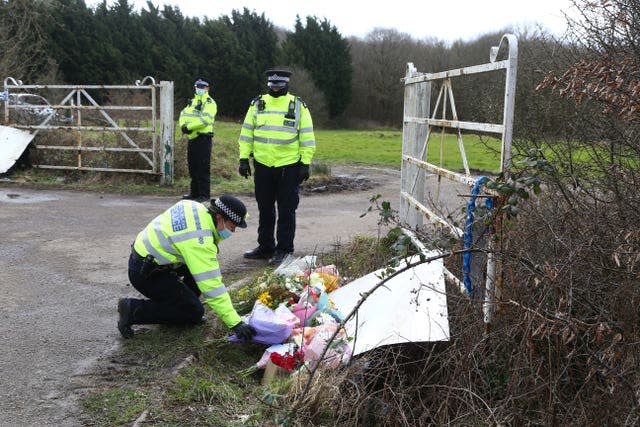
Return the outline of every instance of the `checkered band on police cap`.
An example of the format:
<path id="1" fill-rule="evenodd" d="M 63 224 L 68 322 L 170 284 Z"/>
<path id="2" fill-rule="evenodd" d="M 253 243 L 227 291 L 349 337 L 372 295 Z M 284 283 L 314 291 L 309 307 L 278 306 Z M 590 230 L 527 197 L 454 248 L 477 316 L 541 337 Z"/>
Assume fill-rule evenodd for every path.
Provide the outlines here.
<path id="1" fill-rule="evenodd" d="M 246 213 L 246 208 L 243 203 L 239 200 L 231 196 L 226 195 L 222 195 L 220 198 L 214 199 L 214 205 L 236 225 L 242 228 L 246 227 L 245 217 Z"/>
<path id="2" fill-rule="evenodd" d="M 210 82 L 208 79 L 201 77 L 197 77 L 195 82 L 194 85 L 195 86 L 205 86 L 209 87 L 210 86 Z"/>
<path id="3" fill-rule="evenodd" d="M 279 68 L 273 68 L 275 69 L 270 69 L 265 72 L 266 76 L 269 83 L 278 83 L 285 84 L 290 82 L 291 71 L 285 69 Z"/>

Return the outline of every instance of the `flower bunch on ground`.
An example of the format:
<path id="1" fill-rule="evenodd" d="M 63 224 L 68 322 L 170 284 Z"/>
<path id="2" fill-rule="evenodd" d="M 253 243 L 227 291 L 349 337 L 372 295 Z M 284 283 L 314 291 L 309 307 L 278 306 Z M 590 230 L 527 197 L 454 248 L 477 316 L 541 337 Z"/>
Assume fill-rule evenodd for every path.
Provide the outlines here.
<path id="1" fill-rule="evenodd" d="M 239 289 L 233 294 L 234 304 L 238 313 L 242 315 L 250 313 L 256 300 L 260 301 L 269 308 L 275 308 L 282 303 L 293 303 L 297 302 L 297 295 L 303 288 L 303 278 L 286 276 L 270 271 L 264 273 L 248 285 Z"/>
<path id="2" fill-rule="evenodd" d="M 292 371 L 301 367 L 304 363 L 304 353 L 299 350 L 291 354 L 288 352 L 281 354 L 274 352 L 270 353 L 270 358 L 271 362 L 280 367 L 284 369 L 288 372 L 292 372 Z"/>
<path id="3" fill-rule="evenodd" d="M 285 263 L 272 272 L 266 272 L 249 285 L 237 292 L 234 302 L 240 314 L 251 313 L 245 317 L 245 321 L 256 329 L 257 333 L 252 342 L 270 345 L 265 351 L 262 357 L 255 367 L 264 368 L 268 360 L 290 372 L 304 365 L 312 368 L 322 362 L 334 368 L 349 358 L 351 354 L 349 340 L 343 328 L 337 329 L 344 316 L 338 310 L 328 294 L 341 286 L 339 273 L 334 265 L 315 267 L 315 257 L 304 257 Z M 230 341 L 237 341 L 237 337 L 231 336 Z"/>

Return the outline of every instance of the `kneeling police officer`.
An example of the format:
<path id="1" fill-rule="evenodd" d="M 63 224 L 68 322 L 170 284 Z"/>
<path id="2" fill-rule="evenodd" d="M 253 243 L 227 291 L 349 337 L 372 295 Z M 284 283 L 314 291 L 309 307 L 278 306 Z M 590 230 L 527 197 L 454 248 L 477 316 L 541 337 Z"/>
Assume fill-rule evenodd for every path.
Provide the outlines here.
<path id="1" fill-rule="evenodd" d="M 250 340 L 256 333 L 255 329 L 241 320 L 222 281 L 217 255 L 220 242 L 231 237 L 237 227 L 246 228 L 246 206 L 238 199 L 229 195 L 223 195 L 205 204 L 190 200 L 179 201 L 150 222 L 136 237 L 129 260 L 129 279 L 134 288 L 149 299 L 122 298 L 118 303 L 119 320 L 117 326 L 123 338 L 133 338 L 132 324 L 196 324 L 204 322 L 204 308 L 199 298 L 202 294 L 205 301 L 222 322 L 234 332 L 237 337 L 243 340 Z"/>

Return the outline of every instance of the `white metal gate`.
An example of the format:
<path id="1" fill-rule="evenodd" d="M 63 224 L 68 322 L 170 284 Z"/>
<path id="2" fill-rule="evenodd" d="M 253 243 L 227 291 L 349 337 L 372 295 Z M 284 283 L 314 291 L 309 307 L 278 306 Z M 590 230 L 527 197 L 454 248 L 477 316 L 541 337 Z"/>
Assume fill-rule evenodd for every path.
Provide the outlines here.
<path id="1" fill-rule="evenodd" d="M 34 136 L 33 147 L 37 152 L 47 152 L 46 156 L 35 156 L 34 167 L 49 169 L 60 169 L 111 172 L 127 172 L 160 175 L 163 183 L 173 183 L 173 143 L 174 135 L 173 112 L 173 82 L 162 81 L 157 85 L 152 77 L 148 76 L 132 85 L 29 85 L 8 76 L 4 81 L 4 90 L 1 95 L 4 102 L 4 124 L 31 132 Z M 56 100 L 52 104 L 43 94 Z"/>
<path id="2" fill-rule="evenodd" d="M 471 249 L 467 240 L 469 223 L 462 229 L 449 217 L 441 215 L 437 210 L 427 206 L 426 193 L 439 195 L 442 179 L 465 185 L 468 193 L 461 195 L 475 202 L 476 197 L 486 197 L 491 201 L 497 194 L 482 186 L 484 179 L 471 174 L 465 150 L 462 130 L 497 135 L 501 138 L 500 171 L 506 179 L 511 165 L 511 149 L 517 66 L 517 40 L 514 35 L 506 34 L 501 39 L 499 45 L 491 48 L 489 63 L 434 73 L 419 73 L 411 63 L 407 64 L 407 72 L 405 78 L 404 114 L 400 209 L 401 220 L 407 227 L 406 232 L 418 247 L 425 249 L 410 230 L 416 230 L 423 226 L 423 219 L 427 218 L 432 223 L 443 227 L 456 237 L 465 240 L 465 249 Z M 456 108 L 452 80 L 475 74 L 493 72 L 506 70 L 502 117 L 502 123 L 480 123 L 460 120 Z M 462 160 L 464 173 L 456 172 L 430 162 L 427 155 L 429 141 L 434 133 L 434 127 L 441 128 L 440 159 L 444 157 L 444 137 L 445 129 L 453 130 L 457 136 L 459 154 Z M 487 258 L 484 303 L 484 319 L 487 326 L 491 321 L 501 284 L 500 262 L 494 254 L 498 252 L 499 242 L 487 237 Z M 455 282 L 467 294 L 473 294 L 473 288 L 466 276 L 461 279 L 446 271 L 447 277 Z M 430 106 L 432 82 L 440 82 L 440 89 L 432 112 Z M 498 233 L 501 222 L 499 219 L 496 227 L 489 232 Z M 506 59 L 498 60 L 498 56 L 506 52 Z"/>

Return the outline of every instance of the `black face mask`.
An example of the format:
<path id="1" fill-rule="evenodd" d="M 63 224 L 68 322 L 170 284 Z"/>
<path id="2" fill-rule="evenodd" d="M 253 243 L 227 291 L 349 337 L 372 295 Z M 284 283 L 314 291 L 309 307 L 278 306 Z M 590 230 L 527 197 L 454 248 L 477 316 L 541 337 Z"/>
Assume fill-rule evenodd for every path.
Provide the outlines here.
<path id="1" fill-rule="evenodd" d="M 276 98 L 287 94 L 288 92 L 288 85 L 285 86 L 285 87 L 277 91 L 275 91 L 271 88 L 269 88 L 269 90 L 268 94 L 273 97 Z"/>

